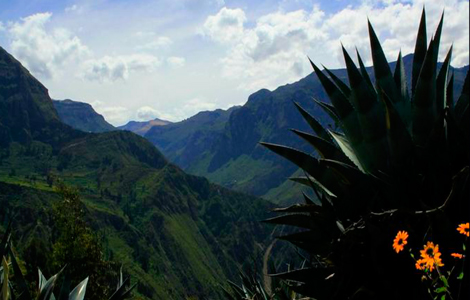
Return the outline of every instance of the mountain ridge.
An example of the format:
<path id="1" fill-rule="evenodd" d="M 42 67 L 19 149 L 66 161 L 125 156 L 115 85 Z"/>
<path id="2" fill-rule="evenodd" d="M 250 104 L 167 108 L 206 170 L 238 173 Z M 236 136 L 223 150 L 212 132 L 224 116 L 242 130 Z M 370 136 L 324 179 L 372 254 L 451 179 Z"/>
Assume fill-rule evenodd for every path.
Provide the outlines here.
<path id="1" fill-rule="evenodd" d="M 144 132 L 138 132 L 140 127 L 133 131 L 149 139 L 171 161 L 190 173 L 207 177 L 212 181 L 232 189 L 263 197 L 272 201 L 292 203 L 298 201 L 301 194 L 301 187 L 287 180 L 288 177 L 301 175 L 295 167 L 258 145 L 259 141 L 284 144 L 300 148 L 307 152 L 313 151 L 289 132 L 293 128 L 310 132 L 309 128 L 291 102 L 296 101 L 318 119 L 325 127 L 334 127 L 330 118 L 311 98 L 322 101 L 329 102 L 314 72 L 296 82 L 284 85 L 272 90 L 262 89 L 250 95 L 244 105 L 225 110 L 203 111 L 182 121 L 160 126 L 147 126 Z M 456 77 L 455 90 L 460 89 L 467 66 L 462 68 L 453 68 Z M 410 83 L 413 55 L 405 55 L 403 59 L 407 78 Z M 347 73 L 345 69 L 332 69 L 331 72 L 340 78 L 343 82 L 347 82 Z M 365 68 L 374 81 L 372 67 Z M 396 62 L 390 62 L 391 69 L 395 68 Z"/>
<path id="2" fill-rule="evenodd" d="M 297 102 L 327 128 L 335 128 L 332 120 L 311 98 L 329 103 L 329 99 L 326 95 L 315 73 L 313 72 L 307 76 L 294 83 L 284 85 L 272 90 L 262 89 L 250 95 L 244 105 L 231 113 L 225 121 L 211 128 L 195 127 L 191 129 L 193 134 L 189 136 L 178 136 L 173 134 L 172 139 L 164 138 L 170 133 L 164 128 L 151 128 L 144 136 L 161 150 L 166 157 L 190 173 L 204 176 L 214 182 L 239 191 L 266 198 L 272 201 L 293 203 L 301 200 L 301 187 L 286 180 L 299 170 L 296 167 L 259 145 L 260 141 L 287 145 L 310 153 L 314 150 L 307 146 L 296 136 L 290 132 L 291 127 L 303 131 L 312 131 L 295 108 L 293 101 Z M 453 68 L 455 76 L 454 90 L 460 90 L 468 66 L 461 68 Z M 408 82 L 411 77 L 412 54 L 403 58 Z M 347 83 L 347 73 L 345 69 L 335 69 L 330 71 L 343 81 Z M 173 146 L 184 143 L 199 147 L 181 147 L 176 152 Z M 188 122 L 180 122 L 172 125 L 173 127 L 185 127 Z M 367 67 L 367 71 L 373 79 L 373 67 Z M 204 138 L 211 131 L 216 138 L 212 139 Z M 396 61 L 389 64 L 394 68 Z"/>
<path id="3" fill-rule="evenodd" d="M 139 135 L 144 136 L 148 131 L 148 130 L 154 126 L 163 126 L 167 125 L 172 124 L 172 122 L 164 120 L 157 118 L 155 118 L 155 119 L 147 121 L 130 121 L 124 125 L 116 127 L 121 130 L 127 130 L 135 133 Z"/>
<path id="4" fill-rule="evenodd" d="M 83 102 L 76 101 L 69 99 L 63 100 L 53 100 L 53 104 L 62 122 L 76 129 L 86 132 L 104 132 L 108 131 L 117 130 L 116 128 L 107 122 L 101 114 L 98 114 L 90 104 Z"/>

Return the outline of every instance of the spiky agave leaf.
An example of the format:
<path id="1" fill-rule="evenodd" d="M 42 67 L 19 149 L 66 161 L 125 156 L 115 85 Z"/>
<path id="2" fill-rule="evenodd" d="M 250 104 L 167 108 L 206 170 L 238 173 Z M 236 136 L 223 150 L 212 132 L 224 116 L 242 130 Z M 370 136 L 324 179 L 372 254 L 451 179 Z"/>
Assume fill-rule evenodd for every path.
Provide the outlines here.
<path id="1" fill-rule="evenodd" d="M 83 300 L 85 296 L 87 284 L 88 282 L 88 277 L 81 282 L 70 292 L 69 296 L 69 300 Z"/>
<path id="2" fill-rule="evenodd" d="M 130 294 L 135 287 L 136 287 L 137 283 L 133 284 L 130 288 L 126 289 L 127 284 L 130 280 L 130 278 L 128 277 L 122 282 L 120 281 L 121 284 L 111 296 L 109 299 L 110 300 L 120 300 L 125 299 L 130 296 Z"/>
<path id="3" fill-rule="evenodd" d="M 315 99 L 313 99 L 315 102 L 317 104 L 327 113 L 334 122 L 335 124 L 335 128 L 339 127 L 341 122 L 336 111 L 335 107 L 328 103 L 322 102 Z"/>
<path id="4" fill-rule="evenodd" d="M 261 144 L 269 149 L 274 152 L 284 157 L 292 162 L 301 168 L 311 176 L 317 181 L 322 183 L 322 185 L 335 194 L 340 194 L 342 189 L 341 184 L 338 180 L 337 176 L 329 170 L 321 166 L 316 158 L 304 152 L 292 148 L 269 143 L 262 142 Z"/>
<path id="5" fill-rule="evenodd" d="M 222 287 L 222 290 L 227 299 L 236 300 L 290 300 L 303 299 L 292 290 L 289 285 L 279 280 L 273 275 L 270 288 L 265 287 L 259 278 L 260 277 L 256 270 L 249 274 L 245 273 L 240 270 L 239 275 L 241 283 L 239 284 L 229 280 L 228 281 L 229 288 Z M 273 264 L 270 264 L 270 274 L 277 274 L 277 273 Z"/>
<path id="6" fill-rule="evenodd" d="M 299 111 L 312 129 L 318 136 L 328 141 L 332 141 L 331 138 L 328 133 L 318 121 L 309 113 L 304 109 L 296 102 L 294 102 L 294 104 Z"/>
<path id="7" fill-rule="evenodd" d="M 346 97 L 349 97 L 351 93 L 351 89 L 340 79 L 332 72 L 327 68 L 323 66 L 324 69 L 336 85 Z"/>
<path id="8" fill-rule="evenodd" d="M 306 176 L 302 177 L 293 177 L 289 178 L 289 180 L 302 184 L 313 189 L 317 192 L 325 193 L 331 198 L 336 198 L 335 194 L 329 190 L 314 178 L 310 176 Z M 305 193 L 303 197 L 306 197 Z"/>
<path id="9" fill-rule="evenodd" d="M 312 61 L 310 62 L 314 70 L 331 101 L 335 110 L 335 114 L 343 131 L 349 136 L 350 140 L 356 144 L 359 144 L 362 140 L 362 135 L 360 131 L 359 121 L 358 121 L 356 112 L 354 110 L 351 104 L 346 97 L 337 86 L 326 77 Z"/>
<path id="10" fill-rule="evenodd" d="M 19 290 L 19 295 L 20 293 L 19 299 L 24 299 L 28 300 L 32 298 L 31 297 L 29 291 L 28 286 L 19 266 L 16 257 L 13 252 L 11 248 L 11 242 L 7 244 L 8 252 L 12 265 L 15 277 L 15 282 Z"/>
<path id="11" fill-rule="evenodd" d="M 394 73 L 394 79 L 396 86 L 400 93 L 405 102 L 410 100 L 409 95 L 409 93 L 406 79 L 405 68 L 403 60 L 401 51 L 400 50 L 396 65 Z M 405 120 L 406 120 L 410 117 L 409 116 L 405 116 Z"/>
<path id="12" fill-rule="evenodd" d="M 64 268 L 54 275 L 46 281 L 44 282 L 45 279 L 42 275 L 42 273 L 38 268 L 38 272 L 40 277 L 40 291 L 39 295 L 37 299 L 40 300 L 48 300 L 55 299 L 55 296 L 53 295 L 53 291 L 58 279 Z M 41 281 L 41 276 L 42 276 L 42 280 Z"/>
<path id="13" fill-rule="evenodd" d="M 3 269 L 2 282 L 2 299 L 8 299 L 9 297 L 10 292 L 9 289 L 9 267 L 7 262 L 4 256 L 2 256 L 2 265 Z"/>
<path id="14" fill-rule="evenodd" d="M 375 88 L 363 62 L 363 61 L 357 48 L 356 49 L 356 53 L 358 61 L 360 68 L 361 74 L 369 87 L 369 88 L 375 92 L 376 92 Z"/>
<path id="15" fill-rule="evenodd" d="M 448 76 L 452 54 L 453 46 L 451 46 L 446 57 L 444 62 L 439 72 L 436 82 L 437 93 L 436 97 L 437 105 L 436 103 L 438 114 L 442 114 L 449 101 L 447 99 L 447 94 Z"/>
<path id="16" fill-rule="evenodd" d="M 329 141 L 317 136 L 313 135 L 309 133 L 293 129 L 292 131 L 297 135 L 306 141 L 314 147 L 317 151 L 319 155 L 323 158 L 335 159 L 340 161 L 349 163 L 350 162 L 346 155 L 333 143 L 333 139 L 330 137 Z"/>
<path id="17" fill-rule="evenodd" d="M 421 71 L 423 62 L 426 55 L 427 43 L 426 20 L 425 8 L 423 8 L 417 37 L 415 45 L 413 60 L 412 77 L 412 94 L 414 95 L 415 88 L 417 84 L 418 78 Z"/>
<path id="18" fill-rule="evenodd" d="M 11 219 L 8 224 L 7 229 L 4 235 L 0 244 L 0 255 L 1 257 L 6 256 L 8 251 L 7 246 L 9 244 L 11 237 L 11 233 L 12 227 L 11 229 L 12 223 Z"/>
<path id="19" fill-rule="evenodd" d="M 385 92 L 395 105 L 399 106 L 403 106 L 403 102 L 406 101 L 398 90 L 391 72 L 389 65 L 382 48 L 378 38 L 370 22 L 368 22 L 369 36 L 370 41 L 373 64 L 374 73 L 376 81 L 377 90 Z M 406 109 L 404 106 L 403 108 L 401 111 Z"/>
<path id="20" fill-rule="evenodd" d="M 353 61 L 344 47 L 342 47 L 347 69 L 349 81 L 351 86 L 352 92 L 349 100 L 355 109 L 363 139 L 362 143 L 362 147 L 355 150 L 356 154 L 360 159 L 362 165 L 366 173 L 374 173 L 378 170 L 386 170 L 386 150 L 384 140 L 385 124 L 381 117 L 383 113 L 383 109 L 377 98 L 376 92 L 371 89 L 361 75 Z M 354 149 L 354 144 L 351 143 Z"/>
<path id="21" fill-rule="evenodd" d="M 465 79 L 463 88 L 460 96 L 458 99 L 454 109 L 454 114 L 456 118 L 456 121 L 460 124 L 465 124 L 465 117 L 466 111 L 468 111 L 470 95 L 470 90 L 469 73 L 467 73 L 467 75 Z M 465 128 L 465 126 L 464 126 L 460 126 L 458 127 Z"/>

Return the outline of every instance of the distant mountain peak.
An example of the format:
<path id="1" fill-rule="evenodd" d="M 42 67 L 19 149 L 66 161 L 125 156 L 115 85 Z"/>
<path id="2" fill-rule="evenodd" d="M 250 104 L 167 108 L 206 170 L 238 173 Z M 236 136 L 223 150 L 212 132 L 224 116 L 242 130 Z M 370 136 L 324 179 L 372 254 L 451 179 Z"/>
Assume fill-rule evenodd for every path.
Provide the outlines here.
<path id="1" fill-rule="evenodd" d="M 109 131 L 116 130 L 116 128 L 107 122 L 102 115 L 98 114 L 93 108 L 90 104 L 69 99 L 63 100 L 53 100 L 54 106 L 58 113 L 61 120 L 68 125 L 76 129 L 87 132 L 104 132 Z"/>
<path id="2" fill-rule="evenodd" d="M 157 118 L 155 118 L 155 119 L 147 121 L 129 121 L 127 124 L 117 127 L 122 130 L 127 130 L 143 136 L 153 127 L 156 126 L 165 126 L 173 123 L 170 121 L 164 120 Z"/>

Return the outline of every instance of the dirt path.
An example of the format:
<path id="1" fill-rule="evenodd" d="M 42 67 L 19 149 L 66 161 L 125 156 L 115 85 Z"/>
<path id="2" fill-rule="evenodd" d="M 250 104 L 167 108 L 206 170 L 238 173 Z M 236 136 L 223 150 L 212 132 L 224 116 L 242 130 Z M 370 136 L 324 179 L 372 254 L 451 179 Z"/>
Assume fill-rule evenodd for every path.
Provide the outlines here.
<path id="1" fill-rule="evenodd" d="M 268 274 L 268 263 L 272 248 L 277 241 L 278 240 L 273 240 L 272 242 L 267 248 L 264 254 L 263 261 L 263 284 L 266 292 L 269 296 L 272 292 L 272 288 L 271 284 L 272 282 L 271 278 Z"/>
<path id="2" fill-rule="evenodd" d="M 85 140 L 81 140 L 81 141 L 68 145 L 61 149 L 63 151 L 81 144 L 85 143 Z"/>
<path id="3" fill-rule="evenodd" d="M 268 269 L 269 257 L 270 259 L 272 249 L 275 244 L 278 240 L 274 238 L 270 245 L 267 247 L 263 257 L 263 283 L 265 290 L 266 291 L 268 295 L 272 293 L 272 280 L 270 276 L 268 274 L 269 270 Z M 282 236 L 285 226 L 283 225 L 281 226 L 276 226 L 271 233 L 271 237 L 272 239 L 275 235 L 276 231 L 281 231 L 276 235 L 278 236 Z"/>

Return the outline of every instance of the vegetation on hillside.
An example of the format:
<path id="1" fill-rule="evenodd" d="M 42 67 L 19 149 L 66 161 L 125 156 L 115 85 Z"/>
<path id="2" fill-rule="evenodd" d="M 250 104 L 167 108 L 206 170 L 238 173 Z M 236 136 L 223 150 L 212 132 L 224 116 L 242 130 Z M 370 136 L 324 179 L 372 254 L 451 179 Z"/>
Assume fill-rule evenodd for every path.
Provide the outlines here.
<path id="1" fill-rule="evenodd" d="M 129 277 L 123 281 L 122 268 L 119 277 L 113 269 L 113 263 L 104 259 L 102 246 L 96 235 L 85 222 L 84 206 L 80 199 L 77 191 L 60 183 L 58 187 L 58 192 L 61 196 L 61 200 L 55 203 L 53 209 L 53 217 L 55 225 L 55 231 L 58 235 L 52 247 L 52 252 L 38 253 L 44 248 L 45 241 L 39 241 L 43 246 L 39 248 L 37 243 L 29 246 L 29 251 L 34 251 L 37 255 L 25 255 L 32 260 L 32 265 L 27 262 L 23 262 L 18 259 L 13 245 L 11 219 L 4 233 L 0 245 L 0 256 L 2 260 L 0 281 L 1 291 L 0 300 L 17 299 L 30 300 L 34 299 L 47 300 L 51 299 L 68 300 L 83 300 L 88 290 L 87 298 L 98 299 L 124 299 L 131 295 L 131 291 L 135 286 L 128 288 Z M 56 274 L 47 279 L 37 264 L 46 265 L 48 270 L 56 270 Z M 115 280 L 118 288 L 109 285 Z M 40 254 L 42 261 L 37 261 Z M 26 268 L 26 275 L 22 270 Z"/>
<path id="2" fill-rule="evenodd" d="M 53 221 L 57 235 L 54 239 L 50 261 L 53 269 L 58 270 L 64 266 L 68 267 L 63 271 L 69 278 L 72 284 L 79 282 L 85 273 L 89 278 L 87 289 L 89 294 L 93 295 L 93 299 L 106 299 L 114 290 L 109 285 L 117 275 L 115 271 L 116 267 L 114 262 L 104 260 L 104 251 L 100 242 L 96 234 L 86 223 L 85 218 L 85 206 L 81 201 L 77 190 L 60 183 L 57 188 L 58 192 L 61 196 L 61 200 L 53 204 Z"/>

